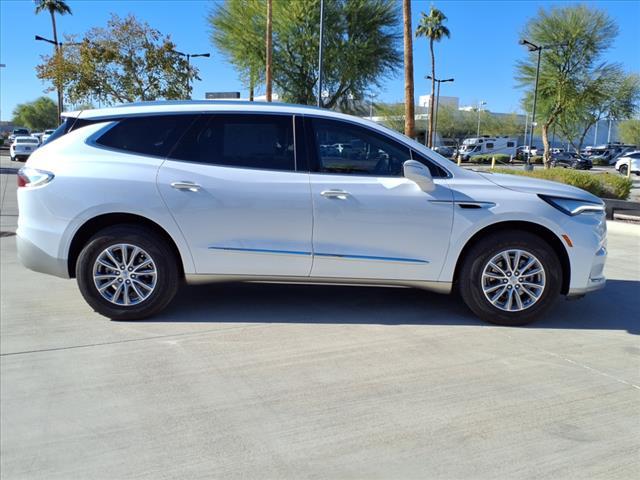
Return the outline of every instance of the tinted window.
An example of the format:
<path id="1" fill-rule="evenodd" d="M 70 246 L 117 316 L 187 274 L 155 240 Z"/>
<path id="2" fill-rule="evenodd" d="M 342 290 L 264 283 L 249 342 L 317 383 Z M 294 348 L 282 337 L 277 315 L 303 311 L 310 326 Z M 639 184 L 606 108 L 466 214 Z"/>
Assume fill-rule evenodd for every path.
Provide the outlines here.
<path id="1" fill-rule="evenodd" d="M 224 166 L 280 170 L 295 170 L 295 164 L 292 116 L 282 115 L 256 115 L 221 114 L 217 115 L 203 115 L 198 119 L 184 136 L 169 157 L 176 159 Z"/>
<path id="2" fill-rule="evenodd" d="M 317 160 L 315 171 L 326 173 L 391 176 L 401 176 L 403 171 L 402 167 L 403 163 L 411 158 L 410 150 L 403 145 L 368 129 L 347 123 L 328 120 L 314 119 L 312 121 Z"/>
<path id="3" fill-rule="evenodd" d="M 513 142 L 507 142 L 507 147 L 514 147 L 515 143 Z"/>
<path id="4" fill-rule="evenodd" d="M 487 149 L 492 149 L 494 148 L 494 144 L 492 143 L 487 143 L 486 145 Z"/>
<path id="5" fill-rule="evenodd" d="M 131 117 L 120 120 L 115 126 L 111 128 L 96 141 L 97 144 L 114 149 L 154 156 L 167 156 L 178 140 L 195 120 L 196 115 L 163 115 L 159 116 Z M 74 124 L 73 130 L 79 127 Z"/>

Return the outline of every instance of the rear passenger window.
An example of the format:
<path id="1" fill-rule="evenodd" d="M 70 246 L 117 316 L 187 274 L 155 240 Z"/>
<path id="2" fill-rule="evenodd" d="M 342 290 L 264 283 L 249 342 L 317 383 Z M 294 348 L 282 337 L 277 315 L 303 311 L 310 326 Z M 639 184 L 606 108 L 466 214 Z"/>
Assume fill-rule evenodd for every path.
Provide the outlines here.
<path id="1" fill-rule="evenodd" d="M 121 120 L 98 139 L 96 143 L 103 146 L 119 150 L 147 155 L 166 157 L 178 140 L 195 120 L 196 115 L 162 115 L 158 116 L 130 117 Z"/>
<path id="2" fill-rule="evenodd" d="M 170 156 L 173 159 L 216 165 L 233 167 L 282 170 L 295 170 L 295 165 L 292 117 L 285 115 L 253 115 L 220 114 L 201 116 L 183 137 Z"/>

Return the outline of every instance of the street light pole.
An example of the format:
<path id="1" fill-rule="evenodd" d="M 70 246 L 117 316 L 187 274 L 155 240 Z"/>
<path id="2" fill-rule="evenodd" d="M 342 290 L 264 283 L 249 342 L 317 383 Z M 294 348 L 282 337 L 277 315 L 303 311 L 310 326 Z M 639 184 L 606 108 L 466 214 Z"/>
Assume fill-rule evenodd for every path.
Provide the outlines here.
<path id="1" fill-rule="evenodd" d="M 43 41 L 51 44 L 55 46 L 56 64 L 56 79 L 57 101 L 57 108 L 58 124 L 62 123 L 61 122 L 61 114 L 63 110 L 63 102 L 62 89 L 60 75 L 60 63 L 62 52 L 62 42 L 58 42 L 42 37 L 38 35 L 35 35 L 35 41 Z"/>
<path id="2" fill-rule="evenodd" d="M 449 82 L 453 82 L 455 78 L 451 78 L 447 79 L 433 79 L 438 85 L 437 89 L 436 104 L 434 119 L 434 137 L 437 137 L 437 123 L 438 119 L 439 103 L 440 89 L 441 83 Z M 433 78 L 427 74 L 424 79 L 430 80 Z"/>
<path id="3" fill-rule="evenodd" d="M 187 61 L 187 74 L 186 83 L 188 99 L 191 99 L 190 70 L 190 59 L 198 57 L 211 57 L 210 53 L 199 53 L 197 54 L 185 53 L 175 50 L 173 51 L 181 56 L 186 57 Z"/>
<path id="4" fill-rule="evenodd" d="M 531 130 L 529 136 L 528 154 L 525 166 L 525 170 L 533 170 L 530 161 L 532 146 L 532 139 L 534 131 L 536 125 L 535 118 L 537 102 L 538 85 L 542 50 L 554 47 L 565 46 L 565 44 L 545 45 L 537 45 L 525 39 L 520 39 L 519 44 L 527 46 L 529 51 L 538 53 L 534 93 L 534 99 L 531 124 Z"/>
<path id="5" fill-rule="evenodd" d="M 320 0 L 320 15 L 319 48 L 318 71 L 318 89 L 317 106 L 322 108 L 322 85 L 323 77 L 322 79 L 323 57 L 323 46 L 324 24 L 324 0 Z"/>

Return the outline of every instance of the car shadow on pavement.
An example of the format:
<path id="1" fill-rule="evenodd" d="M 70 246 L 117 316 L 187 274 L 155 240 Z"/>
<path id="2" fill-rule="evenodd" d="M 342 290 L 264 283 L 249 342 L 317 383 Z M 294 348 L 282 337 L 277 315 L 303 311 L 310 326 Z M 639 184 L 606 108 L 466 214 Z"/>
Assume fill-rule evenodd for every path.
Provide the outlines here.
<path id="1" fill-rule="evenodd" d="M 388 325 L 415 324 L 434 325 L 484 325 L 466 307 L 458 295 L 441 295 L 416 289 L 348 286 L 267 284 L 263 283 L 225 283 L 183 287 L 172 304 L 161 314 L 146 321 L 151 322 L 277 323 L 383 324 Z M 561 298 L 548 315 L 526 328 L 591 329 L 624 330 L 634 334 L 640 333 L 640 281 L 609 280 L 605 289 L 592 293 L 581 299 L 569 301 Z"/>

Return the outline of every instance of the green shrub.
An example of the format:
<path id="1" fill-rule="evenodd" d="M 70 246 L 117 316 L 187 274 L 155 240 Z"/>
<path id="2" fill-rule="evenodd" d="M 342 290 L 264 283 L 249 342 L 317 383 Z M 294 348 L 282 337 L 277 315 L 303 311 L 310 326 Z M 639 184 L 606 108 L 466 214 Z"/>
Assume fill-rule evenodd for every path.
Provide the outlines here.
<path id="1" fill-rule="evenodd" d="M 609 161 L 602 158 L 597 158 L 592 160 L 592 164 L 596 166 L 608 166 L 610 165 Z"/>
<path id="2" fill-rule="evenodd" d="M 604 198 L 626 199 L 629 195 L 633 183 L 625 177 L 607 173 L 599 174 L 594 174 L 568 169 L 537 169 L 530 171 L 500 168 L 493 170 L 498 173 L 502 173 L 520 175 L 563 183 L 577 187 L 587 191 L 597 196 Z"/>
<path id="3" fill-rule="evenodd" d="M 627 199 L 630 193 L 633 183 L 631 179 L 614 174 L 604 173 L 597 176 L 604 182 L 604 183 L 609 195 L 605 195 L 605 198 L 610 198 Z"/>
<path id="4" fill-rule="evenodd" d="M 542 165 L 543 163 L 543 156 L 542 156 L 536 155 L 538 156 L 532 156 L 530 160 L 530 163 L 533 164 L 538 164 Z"/>

